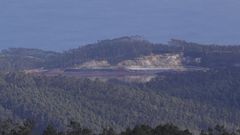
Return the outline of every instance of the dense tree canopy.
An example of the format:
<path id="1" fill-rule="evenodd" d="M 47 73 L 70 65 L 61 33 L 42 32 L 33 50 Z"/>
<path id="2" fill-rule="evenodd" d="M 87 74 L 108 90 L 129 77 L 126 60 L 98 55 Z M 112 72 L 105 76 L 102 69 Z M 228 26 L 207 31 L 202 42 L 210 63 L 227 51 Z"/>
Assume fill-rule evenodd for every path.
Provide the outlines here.
<path id="1" fill-rule="evenodd" d="M 173 135 L 190 135 L 190 131 L 181 129 L 188 129 L 194 132 L 218 124 L 223 125 L 230 130 L 239 127 L 240 115 L 240 46 L 232 46 L 203 45 L 176 40 L 173 40 L 166 45 L 160 44 L 153 44 L 143 40 L 135 40 L 127 37 L 117 39 L 100 41 L 94 44 L 84 46 L 60 53 L 32 49 L 14 48 L 16 49 L 3 50 L 0 54 L 0 121 L 6 121 L 1 123 L 1 134 L 29 134 L 33 131 L 44 131 L 43 135 L 58 134 L 90 134 L 102 132 L 102 135 L 112 135 L 116 134 L 125 135 L 156 135 L 160 134 Z M 163 72 L 156 75 L 157 77 L 149 82 L 145 83 L 126 83 L 115 80 L 103 81 L 99 79 L 93 80 L 85 78 L 79 78 L 63 76 L 55 76 L 33 75 L 23 73 L 22 71 L 27 69 L 42 68 L 46 69 L 51 68 L 63 69 L 77 65 L 92 60 L 107 60 L 110 64 L 114 65 L 122 61 L 136 58 L 142 56 L 154 54 L 163 54 L 166 53 L 181 53 L 185 59 L 190 60 L 198 58 L 201 62 L 189 62 L 183 63 L 187 66 L 196 66 L 209 68 L 209 70 L 189 72 Z M 203 131 L 202 130 L 201 135 L 226 135 L 230 134 L 222 126 Z M 175 123 L 179 128 L 170 124 L 166 125 L 158 125 L 165 123 Z M 35 122 L 34 127 L 30 121 L 24 121 L 29 118 Z M 141 126 L 136 125 L 146 124 Z"/>
<path id="2" fill-rule="evenodd" d="M 72 121 L 68 124 L 68 129 L 60 131 L 59 131 L 51 125 L 47 126 L 42 133 L 37 133 L 32 130 L 33 124 L 26 121 L 23 123 L 15 123 L 11 121 L 4 121 L 0 123 L 0 135 L 31 135 L 35 134 L 48 135 L 198 135 L 196 134 L 203 135 L 237 135 L 239 134 L 239 130 L 233 131 L 227 129 L 223 126 L 217 125 L 213 128 L 209 128 L 204 130 L 200 130 L 202 131 L 198 133 L 193 133 L 191 132 L 187 129 L 181 129 L 173 124 L 169 124 L 159 125 L 154 128 L 150 126 L 146 125 L 138 125 L 132 128 L 132 129 L 128 128 L 123 131 L 119 133 L 115 132 L 113 128 L 105 128 L 99 133 L 94 133 L 91 129 L 87 128 L 83 128 L 79 123 Z"/>
<path id="3" fill-rule="evenodd" d="M 155 126 L 160 123 L 167 123 L 172 122 L 179 126 L 193 130 L 198 130 L 216 124 L 223 124 L 228 128 L 233 128 L 238 127 L 240 118 L 239 94 L 240 82 L 240 70 L 236 68 L 230 69 L 216 69 L 205 72 L 201 71 L 193 72 L 172 72 L 159 74 L 157 78 L 147 83 L 121 83 L 117 81 L 112 81 L 104 82 L 100 80 L 79 79 L 72 77 L 57 76 L 53 77 L 27 75 L 23 73 L 9 73 L 1 75 L 0 84 L 0 112 L 2 119 L 9 118 L 19 120 L 26 119 L 32 119 L 38 122 L 37 129 L 42 130 L 49 122 L 60 129 L 64 129 L 69 122 L 74 119 L 79 122 L 85 127 L 93 129 L 95 131 L 101 131 L 102 127 L 112 126 L 117 131 L 121 131 L 125 128 L 140 124 L 148 124 L 151 126 Z"/>

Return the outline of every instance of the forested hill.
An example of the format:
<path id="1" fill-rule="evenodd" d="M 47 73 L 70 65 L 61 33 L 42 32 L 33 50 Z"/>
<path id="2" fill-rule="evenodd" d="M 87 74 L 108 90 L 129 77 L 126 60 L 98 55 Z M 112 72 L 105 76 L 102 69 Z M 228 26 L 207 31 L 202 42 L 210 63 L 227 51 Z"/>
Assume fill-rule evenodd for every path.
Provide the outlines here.
<path id="1" fill-rule="evenodd" d="M 12 71 L 28 69 L 44 67 L 46 60 L 50 59 L 58 54 L 58 53 L 50 51 L 45 51 L 37 49 L 18 48 L 9 48 L 11 49 L 3 50 L 1 51 L 0 56 L 0 70 L 3 71 Z"/>
<path id="2" fill-rule="evenodd" d="M 107 60 L 110 64 L 115 65 L 121 61 L 134 59 L 143 56 L 154 54 L 179 53 L 184 53 L 184 58 L 188 62 L 184 64 L 190 65 L 206 67 L 223 67 L 230 66 L 232 67 L 240 65 L 240 46 L 230 46 L 208 45 L 203 45 L 184 41 L 180 40 L 172 40 L 167 44 L 154 44 L 150 42 L 139 37 L 122 37 L 120 38 L 100 41 L 96 43 L 91 44 L 79 47 L 79 48 L 68 50 L 61 53 L 45 51 L 34 49 L 15 48 L 13 49 L 3 50 L 0 54 L 0 70 L 17 70 L 39 68 L 64 68 L 71 67 L 93 60 Z M 191 61 L 197 58 L 202 61 L 199 63 L 193 62 Z"/>
<path id="3" fill-rule="evenodd" d="M 167 44 L 154 44 L 139 37 L 124 37 L 115 39 L 100 41 L 96 43 L 69 50 L 61 53 L 34 49 L 15 48 L 1 51 L 0 56 L 0 122 L 10 119 L 20 123 L 26 119 L 30 119 L 36 122 L 35 131 L 41 131 L 46 128 L 48 124 L 60 130 L 68 129 L 68 124 L 72 121 L 77 121 L 83 126 L 91 129 L 97 133 L 101 132 L 103 128 L 112 127 L 119 132 L 140 124 L 146 124 L 152 127 L 166 123 L 173 123 L 181 128 L 186 128 L 192 131 L 198 131 L 217 124 L 224 125 L 228 129 L 234 129 L 239 128 L 240 114 L 240 46 L 228 46 L 204 45 L 178 40 L 172 40 Z M 44 69 L 63 69 L 79 65 L 87 67 L 91 63 L 107 66 L 113 66 L 118 64 L 139 66 L 138 62 L 144 65 L 148 59 L 155 59 L 157 66 L 162 65 L 162 61 L 157 61 L 163 58 L 169 60 L 172 65 L 190 66 L 207 67 L 208 70 L 180 71 L 159 72 L 155 74 L 155 78 L 146 82 L 124 82 L 114 79 L 107 80 L 80 78 L 61 75 L 50 76 L 26 74 L 22 70 L 39 68 Z"/>
<path id="4" fill-rule="evenodd" d="M 126 128 L 141 124 L 147 124 L 151 126 L 155 126 L 162 123 L 173 123 L 182 128 L 187 128 L 193 131 L 198 131 L 217 124 L 224 125 L 229 129 L 239 128 L 240 114 L 240 107 L 239 100 L 240 94 L 239 90 L 240 84 L 240 69 L 220 69 L 218 70 L 212 70 L 205 72 L 200 71 L 194 72 L 186 72 L 180 73 L 176 72 L 159 74 L 157 78 L 147 83 L 122 83 L 115 80 L 105 82 L 98 80 L 92 81 L 88 79 L 78 79 L 70 77 L 57 76 L 53 77 L 33 76 L 20 73 L 11 73 L 0 75 L 0 120 L 4 120 L 8 119 L 19 120 L 29 119 L 33 120 L 37 123 L 36 128 L 40 131 L 49 124 L 53 124 L 54 128 L 65 129 L 69 122 L 73 120 L 78 122 L 83 126 L 91 129 L 95 132 L 99 132 L 106 127 L 112 127 L 117 131 L 121 131 Z"/>
<path id="5" fill-rule="evenodd" d="M 48 66 L 53 67 L 69 67 L 81 64 L 88 61 L 95 60 L 106 60 L 113 65 L 125 60 L 134 59 L 143 56 L 154 54 L 179 53 L 183 53 L 185 58 L 189 60 L 186 64 L 190 65 L 208 67 L 230 66 L 234 66 L 240 64 L 240 60 L 238 59 L 240 56 L 240 46 L 231 46 L 209 45 L 203 45 L 195 43 L 188 42 L 180 40 L 172 40 L 167 44 L 154 44 L 146 40 L 140 38 L 132 37 L 122 37 L 116 39 L 99 41 L 97 43 L 84 46 L 66 51 L 59 56 L 54 59 L 50 59 L 47 64 Z M 202 62 L 197 64 L 191 61 L 196 58 L 200 58 Z"/>

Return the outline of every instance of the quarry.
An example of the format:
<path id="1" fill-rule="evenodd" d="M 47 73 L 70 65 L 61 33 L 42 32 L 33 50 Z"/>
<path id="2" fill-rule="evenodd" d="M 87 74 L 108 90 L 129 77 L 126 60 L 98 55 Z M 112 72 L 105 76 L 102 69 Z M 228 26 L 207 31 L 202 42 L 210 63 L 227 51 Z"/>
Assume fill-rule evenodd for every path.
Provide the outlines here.
<path id="1" fill-rule="evenodd" d="M 185 65 L 188 62 L 197 61 L 195 59 L 191 60 L 188 58 L 183 57 L 183 53 L 168 53 L 164 54 L 153 54 L 136 58 L 131 60 L 125 60 L 120 62 L 115 65 L 111 65 L 108 61 L 104 60 L 91 60 L 75 66 L 67 68 L 61 69 L 37 69 L 25 70 L 25 73 L 32 74 L 51 76 L 63 75 L 64 76 L 81 78 L 98 79 L 105 80 L 112 79 L 116 79 L 126 81 L 147 82 L 154 78 L 158 74 L 166 72 L 179 72 L 190 71 L 207 70 L 206 68 L 189 66 Z M 200 61 L 198 57 L 198 62 Z"/>

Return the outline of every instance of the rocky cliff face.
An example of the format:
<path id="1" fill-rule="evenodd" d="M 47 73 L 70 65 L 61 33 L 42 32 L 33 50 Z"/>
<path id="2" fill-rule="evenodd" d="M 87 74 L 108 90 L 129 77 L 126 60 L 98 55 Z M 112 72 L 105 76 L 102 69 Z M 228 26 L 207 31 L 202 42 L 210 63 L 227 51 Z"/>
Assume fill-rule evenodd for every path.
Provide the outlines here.
<path id="1" fill-rule="evenodd" d="M 148 56 L 144 56 L 131 60 L 126 60 L 121 62 L 116 65 L 110 65 L 108 61 L 104 60 L 99 61 L 95 60 L 89 61 L 80 65 L 73 67 L 76 68 L 86 68 L 90 69 L 105 68 L 118 68 L 141 69 L 145 69 L 164 68 L 168 69 L 169 68 L 173 69 L 176 68 L 182 68 L 186 67 L 189 63 L 201 63 L 201 58 L 198 58 L 184 57 L 183 54 L 179 53 L 167 53 L 165 54 L 153 54 Z"/>
<path id="2" fill-rule="evenodd" d="M 123 67 L 131 67 L 148 68 L 168 68 L 181 67 L 183 66 L 182 61 L 183 63 L 183 56 L 180 54 L 163 54 L 161 55 L 153 55 L 141 57 L 133 60 L 127 60 L 119 63 L 118 66 Z"/>

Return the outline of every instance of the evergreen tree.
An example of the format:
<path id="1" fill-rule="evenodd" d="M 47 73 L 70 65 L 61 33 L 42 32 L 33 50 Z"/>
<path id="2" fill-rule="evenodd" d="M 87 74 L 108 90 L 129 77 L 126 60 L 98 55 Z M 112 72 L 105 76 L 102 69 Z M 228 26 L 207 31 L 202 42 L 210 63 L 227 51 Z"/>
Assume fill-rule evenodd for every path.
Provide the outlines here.
<path id="1" fill-rule="evenodd" d="M 57 131 L 52 125 L 48 125 L 46 129 L 44 130 L 43 135 L 58 135 Z"/>

